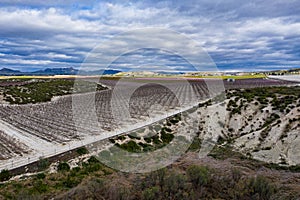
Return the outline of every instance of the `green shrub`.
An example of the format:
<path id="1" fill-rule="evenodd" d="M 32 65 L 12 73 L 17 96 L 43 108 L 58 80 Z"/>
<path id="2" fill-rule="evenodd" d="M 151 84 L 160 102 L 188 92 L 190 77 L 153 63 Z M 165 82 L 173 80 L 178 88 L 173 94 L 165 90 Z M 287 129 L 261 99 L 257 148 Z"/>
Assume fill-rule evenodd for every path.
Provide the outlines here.
<path id="1" fill-rule="evenodd" d="M 142 199 L 147 200 L 156 200 L 160 193 L 159 194 L 159 189 L 156 185 L 155 187 L 148 188 L 143 191 L 142 194 Z"/>
<path id="2" fill-rule="evenodd" d="M 147 143 L 151 143 L 152 139 L 151 137 L 144 137 L 144 139 Z"/>
<path id="3" fill-rule="evenodd" d="M 141 138 L 136 135 L 138 134 L 134 133 L 130 133 L 129 135 L 128 133 L 128 137 L 131 139 L 136 139 L 140 140 Z"/>
<path id="4" fill-rule="evenodd" d="M 100 162 L 95 156 L 91 156 L 88 160 L 88 162 L 89 164 L 94 163 L 100 163 Z"/>
<path id="5" fill-rule="evenodd" d="M 39 173 L 36 175 L 37 179 L 43 179 L 47 176 L 43 173 Z"/>
<path id="6" fill-rule="evenodd" d="M 67 176 L 67 179 L 63 180 L 63 186 L 67 187 L 68 188 L 72 188 L 76 186 L 81 182 L 79 178 L 78 180 L 76 177 Z"/>
<path id="7" fill-rule="evenodd" d="M 163 130 L 170 133 L 171 132 L 173 131 L 169 128 L 167 127 L 165 127 L 161 130 Z"/>
<path id="8" fill-rule="evenodd" d="M 69 171 L 70 169 L 70 168 L 69 164 L 65 162 L 62 162 L 58 164 L 57 169 L 59 171 Z"/>
<path id="9" fill-rule="evenodd" d="M 141 151 L 141 147 L 134 141 L 129 141 L 129 142 L 121 144 L 120 147 L 121 148 L 128 151 L 129 152 L 139 152 Z"/>
<path id="10" fill-rule="evenodd" d="M 81 147 L 77 149 L 76 152 L 80 155 L 88 154 L 89 153 L 87 149 L 85 147 Z"/>
<path id="11" fill-rule="evenodd" d="M 290 166 L 289 169 L 290 171 L 295 172 L 300 172 L 300 165 L 292 165 L 294 166 Z"/>
<path id="12" fill-rule="evenodd" d="M 177 119 L 171 119 L 170 122 L 175 125 L 176 124 L 180 121 Z"/>
<path id="13" fill-rule="evenodd" d="M 161 139 L 163 142 L 164 143 L 169 143 L 173 140 L 174 136 L 173 134 L 169 134 L 163 131 L 161 131 Z"/>
<path id="14" fill-rule="evenodd" d="M 39 180 L 35 182 L 34 181 L 33 187 L 34 185 L 33 189 L 39 193 L 46 193 L 44 192 L 48 191 L 48 185 L 44 183 L 40 180 Z"/>
<path id="15" fill-rule="evenodd" d="M 275 192 L 276 188 L 271 184 L 270 183 L 265 177 L 261 176 L 258 176 L 254 178 L 251 178 L 249 182 L 248 189 L 250 191 L 250 195 L 253 197 L 257 196 L 258 194 L 259 198 L 260 199 L 267 200 L 271 199 L 271 197 Z"/>
<path id="16" fill-rule="evenodd" d="M 160 142 L 159 137 L 160 136 L 156 135 L 152 137 L 154 145 L 155 144 L 161 144 L 161 140 Z"/>
<path id="17" fill-rule="evenodd" d="M 201 140 L 199 137 L 195 137 L 192 143 L 189 148 L 189 151 L 195 152 L 199 150 L 200 150 L 202 141 Z"/>
<path id="18" fill-rule="evenodd" d="M 111 138 L 108 140 L 112 143 L 115 143 L 115 140 L 112 138 Z"/>
<path id="19" fill-rule="evenodd" d="M 81 81 L 81 84 L 74 91 L 74 80 L 66 79 L 39 79 L 38 81 L 28 82 L 29 79 L 13 79 L 19 82 L 24 82 L 24 84 L 20 86 L 5 86 L 1 88 L 5 95 L 4 99 L 12 104 L 20 104 L 35 103 L 42 102 L 51 101 L 52 97 L 74 93 L 90 92 L 95 90 L 95 83 L 90 83 L 86 81 Z M 99 90 L 107 89 L 98 84 L 96 89 Z"/>
<path id="20" fill-rule="evenodd" d="M 121 135 L 117 137 L 117 140 L 125 140 L 127 138 L 123 135 Z"/>
<path id="21" fill-rule="evenodd" d="M 47 169 L 50 165 L 49 161 L 48 160 L 48 159 L 40 157 L 38 163 L 38 170 L 41 171 Z"/>
<path id="22" fill-rule="evenodd" d="M 196 189 L 201 187 L 207 184 L 209 180 L 209 169 L 207 167 L 201 166 L 193 165 L 189 167 L 188 166 L 187 172 L 189 179 L 190 180 L 192 184 Z"/>
<path id="23" fill-rule="evenodd" d="M 3 169 L 0 173 L 0 181 L 6 181 L 10 179 L 11 178 L 11 174 L 10 173 L 7 169 Z"/>
<path id="24" fill-rule="evenodd" d="M 163 188 L 167 195 L 170 199 L 183 199 L 183 195 L 182 195 L 186 188 L 186 177 L 183 175 L 175 171 L 173 171 L 165 178 L 164 182 L 164 186 Z"/>
<path id="25" fill-rule="evenodd" d="M 148 151 L 153 150 L 153 146 L 149 144 L 140 142 L 137 144 L 140 145 L 142 148 L 143 146 L 143 151 Z"/>

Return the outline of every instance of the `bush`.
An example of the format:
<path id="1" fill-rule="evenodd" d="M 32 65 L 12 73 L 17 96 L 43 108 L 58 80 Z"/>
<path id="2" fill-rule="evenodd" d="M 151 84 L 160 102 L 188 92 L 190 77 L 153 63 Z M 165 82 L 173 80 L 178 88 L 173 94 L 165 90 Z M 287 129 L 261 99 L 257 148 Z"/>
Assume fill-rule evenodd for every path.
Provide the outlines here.
<path id="1" fill-rule="evenodd" d="M 265 177 L 261 176 L 256 176 L 258 177 L 252 178 L 250 179 L 249 183 L 248 188 L 252 197 L 259 196 L 259 200 L 260 199 L 268 200 L 272 198 L 271 197 L 275 192 L 275 187 L 271 184 L 270 183 Z"/>
<path id="2" fill-rule="evenodd" d="M 47 176 L 43 173 L 39 173 L 36 175 L 37 179 L 43 179 Z"/>
<path id="3" fill-rule="evenodd" d="M 50 163 L 49 163 L 48 159 L 47 159 L 40 157 L 38 163 L 38 168 L 40 171 L 44 170 L 49 167 Z"/>
<path id="4" fill-rule="evenodd" d="M 290 171 L 295 172 L 300 172 L 300 165 L 292 165 L 294 166 L 290 166 L 289 169 Z"/>
<path id="5" fill-rule="evenodd" d="M 172 197 L 169 199 L 183 199 L 182 194 L 185 190 L 186 186 L 186 177 L 183 175 L 179 173 L 174 171 L 175 172 L 171 172 L 165 179 L 164 184 L 164 190 L 167 194 L 168 197 Z"/>
<path id="6" fill-rule="evenodd" d="M 180 121 L 176 119 L 171 119 L 170 122 L 175 125 L 176 124 Z"/>
<path id="7" fill-rule="evenodd" d="M 151 143 L 152 139 L 149 137 L 144 137 L 144 139 L 147 143 Z"/>
<path id="8" fill-rule="evenodd" d="M 0 181 L 6 181 L 10 179 L 11 178 L 11 174 L 10 173 L 7 169 L 3 169 L 0 173 Z"/>
<path id="9" fill-rule="evenodd" d="M 68 163 L 64 162 L 61 163 L 60 162 L 57 168 L 58 171 L 69 171 L 70 169 L 70 167 Z"/>
<path id="10" fill-rule="evenodd" d="M 132 134 L 128 134 L 128 137 L 131 139 L 136 139 L 140 140 L 141 138 L 136 135 L 138 134 L 134 133 L 130 133 Z"/>
<path id="11" fill-rule="evenodd" d="M 156 135 L 152 137 L 154 145 L 155 144 L 159 144 L 162 142 L 159 140 L 159 136 L 157 135 Z"/>
<path id="12" fill-rule="evenodd" d="M 81 147 L 76 150 L 76 151 L 79 155 L 83 155 L 89 153 L 87 149 L 85 147 Z"/>
<path id="13" fill-rule="evenodd" d="M 189 151 L 196 152 L 196 151 L 200 150 L 202 141 L 201 140 L 198 136 L 196 137 L 195 137 L 192 143 L 189 148 Z"/>
<path id="14" fill-rule="evenodd" d="M 95 156 L 91 156 L 88 160 L 88 162 L 89 164 L 94 163 L 99 163 L 99 161 Z"/>
<path id="15" fill-rule="evenodd" d="M 167 132 L 171 132 L 173 131 L 169 128 L 167 127 L 163 127 L 165 128 L 161 129 Z"/>
<path id="16" fill-rule="evenodd" d="M 148 188 L 145 190 L 144 190 L 142 194 L 143 198 L 143 199 L 148 200 L 156 200 L 159 195 L 159 189 L 156 185 L 155 187 Z"/>
<path id="17" fill-rule="evenodd" d="M 46 193 L 44 192 L 48 191 L 48 185 L 44 183 L 40 180 L 39 180 L 35 182 L 34 181 L 33 188 L 39 193 Z"/>
<path id="18" fill-rule="evenodd" d="M 174 136 L 173 134 L 169 134 L 163 131 L 161 131 L 161 139 L 163 142 L 164 143 L 169 143 L 173 140 Z"/>
<path id="19" fill-rule="evenodd" d="M 128 151 L 129 152 L 139 152 L 141 151 L 141 147 L 134 141 L 129 141 L 129 142 L 121 144 L 120 147 L 121 148 Z"/>
<path id="20" fill-rule="evenodd" d="M 81 181 L 78 179 L 74 177 L 68 176 L 66 180 L 63 181 L 63 185 L 68 188 L 72 188 L 78 185 Z"/>
<path id="21" fill-rule="evenodd" d="M 206 185 L 208 183 L 209 179 L 209 171 L 207 167 L 202 166 L 192 165 L 187 170 L 188 177 L 192 184 L 196 189 Z"/>

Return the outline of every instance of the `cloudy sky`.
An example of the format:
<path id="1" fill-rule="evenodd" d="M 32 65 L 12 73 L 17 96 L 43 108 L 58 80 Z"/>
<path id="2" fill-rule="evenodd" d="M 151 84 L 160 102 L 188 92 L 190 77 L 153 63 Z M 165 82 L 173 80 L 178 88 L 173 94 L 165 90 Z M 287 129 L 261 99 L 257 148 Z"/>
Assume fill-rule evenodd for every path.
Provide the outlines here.
<path id="1" fill-rule="evenodd" d="M 134 69 L 141 70 L 153 69 L 157 71 L 193 71 L 188 58 L 201 60 L 205 51 L 220 71 L 244 71 L 282 69 L 300 67 L 300 0 L 257 0 L 253 1 L 231 0 L 199 0 L 177 1 L 157 1 L 153 0 L 135 1 L 116 0 L 110 1 L 98 1 L 86 0 L 78 1 L 0 0 L 0 68 L 4 67 L 26 71 L 32 71 L 38 69 L 61 67 L 70 67 L 79 68 L 82 62 L 88 63 L 89 69 L 95 69 L 106 68 L 110 59 L 114 58 L 110 67 L 126 71 Z M 160 37 L 164 29 L 176 32 L 180 36 L 170 34 L 166 37 Z M 117 41 L 116 38 L 125 32 L 130 32 L 132 37 L 119 37 Z M 146 28 L 158 29 L 160 33 L 156 34 Z M 96 59 L 89 59 L 89 55 L 98 54 Z M 204 51 L 199 51 L 200 45 Z M 187 37 L 182 41 L 181 36 Z M 115 57 L 118 52 L 119 58 Z M 135 30 L 139 30 L 137 35 Z M 175 47 L 181 51 L 176 51 Z"/>

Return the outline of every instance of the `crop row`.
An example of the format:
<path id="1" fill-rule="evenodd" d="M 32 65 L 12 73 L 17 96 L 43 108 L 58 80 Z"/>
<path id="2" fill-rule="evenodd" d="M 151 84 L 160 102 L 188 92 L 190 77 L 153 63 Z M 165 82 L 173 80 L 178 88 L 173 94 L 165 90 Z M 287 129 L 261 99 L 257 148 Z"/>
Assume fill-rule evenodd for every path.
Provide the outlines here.
<path id="1" fill-rule="evenodd" d="M 0 147 L 1 151 L 0 156 L 0 160 L 8 159 L 12 157 L 14 155 L 22 155 L 30 151 L 29 147 L 19 141 L 13 137 L 6 134 L 2 131 L 0 131 Z"/>
<path id="2" fill-rule="evenodd" d="M 45 103 L 36 104 L 14 105 L 0 105 L 0 118 L 4 121 L 12 125 L 21 130 L 48 141 L 58 143 L 64 143 L 73 140 L 78 140 L 88 135 L 100 134 L 104 131 L 110 131 L 121 127 L 121 125 L 127 124 L 130 118 L 138 119 L 149 116 L 158 112 L 166 112 L 169 110 L 190 105 L 208 97 L 210 93 L 216 93 L 222 90 L 214 81 L 195 80 L 187 82 L 178 81 L 174 81 L 167 83 L 150 83 L 142 85 L 138 82 L 130 81 L 120 84 L 110 83 L 114 88 L 111 90 L 98 91 L 94 93 L 82 94 L 75 95 L 78 100 L 74 108 L 74 97 L 70 96 L 61 97 L 54 101 Z M 225 83 L 225 88 L 233 88 L 237 87 L 242 88 L 254 87 L 267 85 L 282 84 L 282 81 L 264 80 L 266 79 L 254 80 L 249 81 L 242 81 L 238 80 L 234 83 Z M 131 116 L 125 116 L 127 109 Z"/>

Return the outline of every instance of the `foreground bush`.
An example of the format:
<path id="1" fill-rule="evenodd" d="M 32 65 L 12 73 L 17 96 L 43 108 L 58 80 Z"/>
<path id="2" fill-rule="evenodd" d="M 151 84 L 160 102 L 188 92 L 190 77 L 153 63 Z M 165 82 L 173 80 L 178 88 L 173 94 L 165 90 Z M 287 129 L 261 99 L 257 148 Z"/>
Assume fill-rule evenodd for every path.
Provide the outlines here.
<path id="1" fill-rule="evenodd" d="M 11 177 L 10 172 L 7 170 L 5 169 L 1 171 L 0 174 L 0 181 L 6 181 L 10 179 Z"/>

